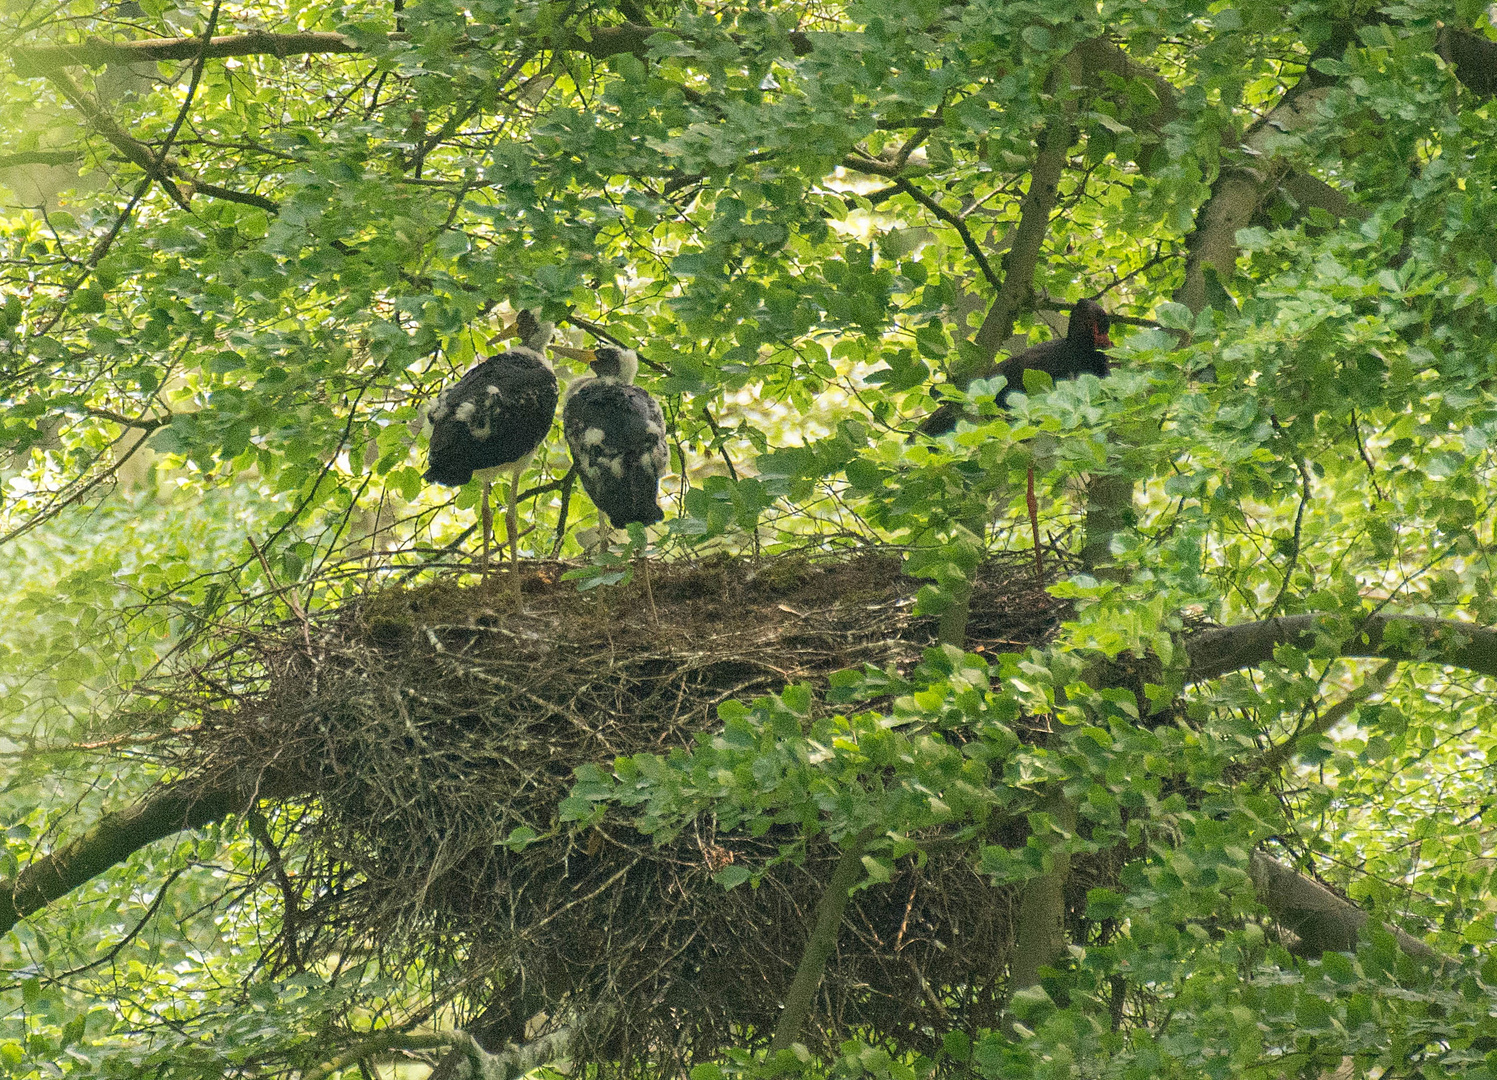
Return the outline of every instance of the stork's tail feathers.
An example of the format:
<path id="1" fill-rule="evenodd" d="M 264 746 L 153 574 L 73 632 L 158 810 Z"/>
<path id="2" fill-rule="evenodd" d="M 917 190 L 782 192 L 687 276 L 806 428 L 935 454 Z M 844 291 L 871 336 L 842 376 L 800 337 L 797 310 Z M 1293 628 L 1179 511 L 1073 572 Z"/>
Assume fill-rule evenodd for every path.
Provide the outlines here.
<path id="1" fill-rule="evenodd" d="M 442 465 L 432 464 L 422 477 L 426 482 L 452 486 L 461 486 L 467 484 L 472 478 L 473 473 L 471 468 L 465 469 L 453 464 Z"/>
<path id="2" fill-rule="evenodd" d="M 629 495 L 631 518 L 645 525 L 652 525 L 664 519 L 664 513 L 657 501 L 658 479 L 653 470 L 641 469 L 630 471 Z"/>

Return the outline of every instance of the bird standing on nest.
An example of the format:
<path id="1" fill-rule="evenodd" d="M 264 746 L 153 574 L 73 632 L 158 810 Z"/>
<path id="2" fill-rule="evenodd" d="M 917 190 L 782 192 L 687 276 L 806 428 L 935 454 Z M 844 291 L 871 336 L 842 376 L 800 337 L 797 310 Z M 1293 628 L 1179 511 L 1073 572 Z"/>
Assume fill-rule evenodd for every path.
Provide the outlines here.
<path id="1" fill-rule="evenodd" d="M 1082 299 L 1073 306 L 1065 338 L 1045 342 L 1013 354 L 978 377 L 985 378 L 1003 375 L 1007 382 L 995 400 L 999 408 L 1005 408 L 1010 392 L 1024 392 L 1023 373 L 1028 370 L 1045 371 L 1055 382 L 1089 373 L 1104 379 L 1110 372 L 1110 359 L 1102 350 L 1113 346 L 1108 331 L 1111 320 L 1106 311 L 1095 301 Z M 955 402 L 947 402 L 935 410 L 920 426 L 919 432 L 938 437 L 954 430 L 962 414 L 962 406 Z M 1043 578 L 1034 469 L 1032 465 L 1028 468 L 1026 502 L 1033 532 L 1036 572 Z"/>
<path id="2" fill-rule="evenodd" d="M 663 413 L 657 401 L 645 390 L 632 384 L 639 366 L 635 351 L 605 345 L 597 349 L 590 365 L 596 377 L 581 381 L 569 390 L 563 409 L 563 430 L 585 491 L 614 529 L 636 522 L 648 526 L 665 517 L 657 501 L 658 482 L 669 461 Z M 654 609 L 647 561 L 643 561 L 644 579 L 652 613 Z"/>
<path id="3" fill-rule="evenodd" d="M 534 311 L 521 310 L 514 326 L 524 344 L 477 363 L 454 385 L 442 389 L 428 415 L 432 428 L 426 481 L 459 487 L 477 476 L 483 481 L 482 506 L 483 542 L 483 572 L 486 576 L 493 529 L 491 490 L 493 478 L 503 470 L 511 473 L 506 519 L 513 591 L 519 591 L 517 498 L 519 477 L 552 426 L 558 400 L 558 383 L 545 351 L 555 328 L 551 322 L 540 322 Z"/>

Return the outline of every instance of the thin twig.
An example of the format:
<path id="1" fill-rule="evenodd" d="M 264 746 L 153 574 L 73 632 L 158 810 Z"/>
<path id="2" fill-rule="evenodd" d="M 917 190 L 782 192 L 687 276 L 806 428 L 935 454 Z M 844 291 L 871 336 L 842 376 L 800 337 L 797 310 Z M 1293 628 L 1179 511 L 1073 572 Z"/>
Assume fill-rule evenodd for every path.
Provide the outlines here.
<path id="1" fill-rule="evenodd" d="M 1353 432 L 1360 457 L 1366 467 L 1370 481 L 1379 502 L 1387 500 L 1378 484 L 1375 468 L 1361 436 L 1355 408 L 1351 410 L 1350 424 Z"/>
<path id="2" fill-rule="evenodd" d="M 218 22 L 222 0 L 215 0 L 202 37 L 202 44 L 194 61 L 192 74 L 187 92 L 171 128 L 156 155 L 157 167 L 164 166 L 171 148 L 190 110 L 200 83 L 207 58 L 206 54 Z"/>
<path id="3" fill-rule="evenodd" d="M 947 222 L 958 232 L 966 249 L 978 264 L 988 283 L 996 290 L 1001 289 L 1001 281 L 965 223 L 957 214 L 944 208 L 933 198 L 909 181 L 901 179 L 897 186 L 941 220 Z"/>
<path id="4" fill-rule="evenodd" d="M 76 976 L 113 962 L 127 945 L 137 937 L 151 919 L 156 915 L 166 898 L 169 887 L 190 867 L 180 867 L 170 873 L 158 888 L 157 894 L 142 917 L 130 931 L 104 955 L 89 963 L 54 976 L 52 981 L 58 981 Z"/>
<path id="5" fill-rule="evenodd" d="M 84 411 L 90 416 L 106 420 L 127 427 L 143 431 L 152 431 L 171 423 L 174 418 L 170 413 L 164 417 L 144 417 L 131 418 L 107 409 L 89 406 Z"/>
<path id="6" fill-rule="evenodd" d="M 247 816 L 250 833 L 267 851 L 273 872 L 282 891 L 284 908 L 283 923 L 283 936 L 286 946 L 288 959 L 293 969 L 298 971 L 303 970 L 297 943 L 299 915 L 299 895 L 285 867 L 280 850 L 270 835 L 267 820 L 257 807 L 252 807 Z"/>
<path id="7" fill-rule="evenodd" d="M 1284 571 L 1280 587 L 1267 611 L 1267 616 L 1272 616 L 1278 609 L 1287 594 L 1292 574 L 1296 567 L 1300 555 L 1303 519 L 1305 510 L 1311 497 L 1311 484 L 1308 470 L 1302 458 L 1295 454 L 1293 461 L 1301 479 L 1301 496 L 1296 514 L 1289 562 Z M 1286 435 L 1276 416 L 1271 415 L 1270 419 L 1274 428 L 1281 436 Z"/>
<path id="8" fill-rule="evenodd" d="M 732 478 L 735 482 L 739 480 L 739 475 L 727 451 L 725 444 L 725 436 L 711 412 L 709 407 L 704 403 L 701 410 L 702 415 L 712 431 L 719 451 Z M 685 463 L 683 458 L 682 467 L 685 472 Z"/>
<path id="9" fill-rule="evenodd" d="M 571 494 L 577 473 L 575 463 L 563 478 L 561 493 L 561 503 L 554 544 L 551 554 L 552 559 L 558 558 L 566 536 Z"/>
<path id="10" fill-rule="evenodd" d="M 293 588 L 281 589 L 264 553 L 251 534 L 247 534 L 247 539 L 255 555 L 258 559 L 273 589 L 282 592 L 290 609 L 300 623 L 309 654 L 311 650 L 310 622 Z"/>

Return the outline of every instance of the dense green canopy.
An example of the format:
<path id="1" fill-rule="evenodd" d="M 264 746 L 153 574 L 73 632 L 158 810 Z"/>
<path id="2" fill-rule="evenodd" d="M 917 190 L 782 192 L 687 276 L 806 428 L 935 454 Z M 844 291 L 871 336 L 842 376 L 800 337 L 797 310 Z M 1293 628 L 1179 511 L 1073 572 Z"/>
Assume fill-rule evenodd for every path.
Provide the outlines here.
<path id="1" fill-rule="evenodd" d="M 3 633 L 4 731 L 0 1062 L 17 1076 L 362 1076 L 478 1036 L 492 986 L 340 956 L 297 967 L 276 951 L 308 803 L 181 797 L 167 753 L 192 718 L 137 690 L 217 662 L 239 629 L 286 617 L 299 626 L 372 591 L 467 568 L 480 489 L 424 486 L 423 405 L 494 346 L 519 308 L 540 308 L 572 347 L 634 346 L 671 430 L 666 523 L 630 543 L 667 562 L 882 546 L 900 552 L 946 642 L 915 669 L 863 671 L 722 708 L 720 739 L 586 766 L 549 827 L 561 838 L 626 823 L 662 841 L 698 826 L 779 837 L 787 863 L 819 844 L 843 853 L 774 1043 L 776 1052 L 818 1025 L 813 990 L 850 884 L 876 891 L 932 851 L 957 852 L 1017 910 L 1002 1024 L 967 1025 L 948 986 L 951 1025 L 914 1045 L 862 1030 L 831 1051 L 763 1063 L 771 1032 L 742 1029 L 742 1051 L 693 1062 L 696 1080 L 762 1068 L 1041 1077 L 1497 1076 L 1490 761 L 1497 738 L 1497 578 L 1497 15 L 1480 3 L 853 0 L 812 4 L 437 0 L 344 3 L 15 0 L 0 6 L 0 295 L 0 568 L 11 607 Z M 1034 468 L 1050 592 L 1072 608 L 1048 646 L 1000 656 L 962 650 L 970 581 L 984 556 L 1030 545 L 1024 482 Z M 577 533 L 598 524 L 555 433 L 521 480 L 524 557 L 565 560 L 579 587 L 607 590 L 631 573 L 627 559 L 590 556 Z M 1111 376 L 1024 384 L 998 412 L 992 361 L 1058 334 L 1082 297 L 1115 314 Z M 607 1010 L 576 1005 L 514 1060 L 553 1063 Z M 1120 870 L 1076 905 L 1065 899 L 1072 862 L 1113 851 Z M 938 439 L 914 434 L 941 397 L 962 401 L 968 420 Z M 766 868 L 726 867 L 716 888 L 759 888 Z M 503 1070 L 490 1044 L 472 1067 Z"/>

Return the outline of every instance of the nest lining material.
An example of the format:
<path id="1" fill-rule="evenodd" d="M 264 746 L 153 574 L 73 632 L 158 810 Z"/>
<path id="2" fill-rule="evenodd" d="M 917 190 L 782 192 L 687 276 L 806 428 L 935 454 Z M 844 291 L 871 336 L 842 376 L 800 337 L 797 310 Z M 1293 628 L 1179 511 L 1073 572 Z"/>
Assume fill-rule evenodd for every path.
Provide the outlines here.
<path id="1" fill-rule="evenodd" d="M 541 1033 L 545 1025 L 601 1004 L 612 1019 L 585 1049 L 592 1060 L 658 1068 L 768 1036 L 838 852 L 814 843 L 803 864 L 773 867 L 757 888 L 722 889 L 712 877 L 727 864 L 764 865 L 785 837 L 717 833 L 707 820 L 659 847 L 620 819 L 582 835 L 562 830 L 517 852 L 503 843 L 517 827 L 549 832 L 578 765 L 644 751 L 665 753 L 716 724 L 716 706 L 864 664 L 909 666 L 935 641 L 934 620 L 911 617 L 917 581 L 901 576 L 898 558 L 872 552 L 838 560 L 722 561 L 654 567 L 657 626 L 635 585 L 580 594 L 555 571 L 528 580 L 523 608 L 515 609 L 501 580 L 467 589 L 450 580 L 370 594 L 311 625 L 246 634 L 241 648 L 192 675 L 203 720 L 173 764 L 209 784 L 234 776 L 242 789 L 273 793 L 287 911 L 273 956 L 282 966 L 361 954 L 462 979 L 453 1006 L 461 1023 L 484 1005 L 498 1041 Z M 818 999 L 810 1041 L 832 1044 L 854 1031 L 919 1044 L 955 1027 L 991 1026 L 999 1016 L 1014 900 L 954 853 L 900 862 L 892 882 L 856 893 Z M 988 562 L 975 583 L 969 646 L 999 653 L 1043 642 L 1057 627 L 1063 606 L 1038 587 L 1026 558 Z"/>

